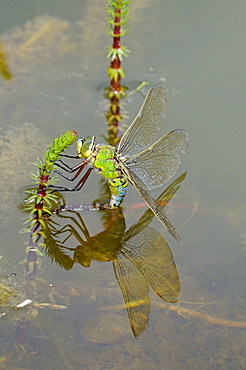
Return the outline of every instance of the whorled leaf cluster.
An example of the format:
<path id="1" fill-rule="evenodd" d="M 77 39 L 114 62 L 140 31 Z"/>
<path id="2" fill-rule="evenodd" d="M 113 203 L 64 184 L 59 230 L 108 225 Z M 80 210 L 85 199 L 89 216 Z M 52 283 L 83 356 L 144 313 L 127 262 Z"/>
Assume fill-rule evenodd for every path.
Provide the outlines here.
<path id="1" fill-rule="evenodd" d="M 31 178 L 35 180 L 35 184 L 39 186 L 36 188 L 25 191 L 30 194 L 23 209 L 24 211 L 28 211 L 31 217 L 28 220 L 29 224 L 28 228 L 35 235 L 40 232 L 40 227 L 45 228 L 45 224 L 42 219 L 50 215 L 51 215 L 55 204 L 59 202 L 59 196 L 52 190 L 47 187 L 57 181 L 56 176 L 49 176 L 57 167 L 55 163 L 60 157 L 61 153 L 77 139 L 77 132 L 73 130 L 69 130 L 54 139 L 47 150 L 43 152 L 44 158 L 40 160 L 40 164 L 36 164 L 39 170 L 39 175 L 32 174 Z"/>

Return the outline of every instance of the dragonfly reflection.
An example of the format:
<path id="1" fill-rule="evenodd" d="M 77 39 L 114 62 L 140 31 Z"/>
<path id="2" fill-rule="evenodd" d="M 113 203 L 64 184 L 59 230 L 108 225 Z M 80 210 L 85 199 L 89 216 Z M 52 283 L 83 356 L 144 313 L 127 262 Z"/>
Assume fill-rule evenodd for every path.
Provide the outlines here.
<path id="1" fill-rule="evenodd" d="M 103 261 L 112 261 L 115 275 L 124 299 L 130 323 L 134 336 L 138 337 L 147 327 L 150 311 L 149 285 L 162 300 L 172 303 L 177 302 L 180 289 L 179 277 L 175 264 L 172 253 L 166 241 L 161 234 L 149 226 L 149 225 L 155 214 L 149 209 L 145 212 L 141 218 L 126 231 L 126 224 L 121 209 L 116 209 L 113 214 L 113 218 L 105 230 L 94 236 L 90 236 L 87 228 L 80 214 L 74 211 L 70 211 L 72 216 L 59 215 L 58 217 L 72 220 L 74 226 L 70 223 L 52 234 L 60 237 L 61 234 L 68 233 L 62 243 L 63 245 L 62 249 L 70 250 L 74 252 L 73 261 L 79 263 L 85 267 L 89 267 L 92 260 Z M 175 181 L 161 194 L 156 201 L 162 205 L 166 205 L 179 188 L 186 174 L 186 172 Z M 73 235 L 80 244 L 75 248 L 69 248 L 64 246 L 68 240 Z M 61 254 L 59 254 L 59 264 L 61 264 Z M 50 250 L 47 254 L 51 254 Z"/>

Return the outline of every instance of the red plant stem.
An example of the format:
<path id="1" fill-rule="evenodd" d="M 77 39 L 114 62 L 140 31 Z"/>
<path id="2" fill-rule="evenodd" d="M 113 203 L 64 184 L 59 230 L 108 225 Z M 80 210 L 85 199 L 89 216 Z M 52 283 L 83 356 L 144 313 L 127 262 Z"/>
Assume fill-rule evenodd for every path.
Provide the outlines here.
<path id="1" fill-rule="evenodd" d="M 119 36 L 114 36 L 113 43 L 113 48 L 116 49 L 120 48 L 120 23 L 121 10 L 117 8 L 115 13 L 119 15 L 117 16 L 116 16 L 114 21 L 115 23 L 114 31 L 114 35 L 119 35 Z"/>
<path id="2" fill-rule="evenodd" d="M 38 191 L 37 195 L 43 198 L 46 196 L 46 185 L 49 179 L 49 174 L 47 174 L 47 175 L 43 173 L 40 177 L 40 182 Z M 43 200 L 39 201 L 41 202 L 36 203 L 35 208 L 38 209 L 42 209 L 43 207 Z M 45 173 L 45 170 L 44 171 Z"/>
<path id="3" fill-rule="evenodd" d="M 113 45 L 113 49 L 120 49 L 120 36 L 121 28 L 120 23 L 121 11 L 120 9 L 116 9 L 115 13 L 116 11 L 117 16 L 115 16 L 114 23 L 115 23 L 114 30 Z M 121 77 L 119 73 L 116 81 L 113 77 L 113 79 L 111 79 L 111 91 L 116 92 L 120 92 L 120 85 Z M 111 68 L 116 70 L 120 69 L 121 65 L 121 62 L 118 56 L 117 55 L 111 63 Z M 111 102 L 113 104 L 112 99 Z"/>
<path id="4" fill-rule="evenodd" d="M 110 90 L 115 93 L 116 92 L 120 92 L 120 85 L 121 77 L 119 73 L 118 72 L 117 79 L 113 78 L 111 79 L 110 86 Z M 117 70 L 119 70 L 121 66 L 121 63 L 119 58 L 117 56 L 111 63 L 111 68 Z"/>

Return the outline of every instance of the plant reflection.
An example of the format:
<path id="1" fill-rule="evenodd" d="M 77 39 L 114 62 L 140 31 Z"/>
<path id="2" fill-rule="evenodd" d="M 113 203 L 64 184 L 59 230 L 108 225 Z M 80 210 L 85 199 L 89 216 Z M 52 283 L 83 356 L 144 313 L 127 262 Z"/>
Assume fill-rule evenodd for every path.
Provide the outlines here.
<path id="1" fill-rule="evenodd" d="M 148 226 L 155 215 L 149 208 L 140 219 L 127 230 L 124 216 L 121 209 L 113 211 L 105 211 L 112 215 L 105 230 L 91 237 L 80 214 L 74 211 L 70 211 L 71 216 L 57 215 L 63 219 L 68 219 L 72 222 L 59 229 L 58 223 L 53 220 L 46 220 L 47 226 L 45 233 L 44 246 L 46 253 L 60 265 L 67 270 L 71 269 L 74 263 L 78 263 L 85 267 L 89 267 L 92 260 L 101 261 L 112 261 L 115 275 L 124 299 L 131 327 L 135 337 L 140 336 L 146 329 L 148 322 L 150 311 L 149 284 L 161 299 L 167 302 L 173 303 L 177 302 L 180 289 L 179 277 L 172 253 L 167 242 L 160 233 Z M 179 188 L 186 175 L 186 172 L 177 179 L 158 197 L 157 201 L 165 206 Z M 80 243 L 76 248 L 66 248 L 66 243 L 72 236 Z M 66 251 L 73 251 L 73 258 L 69 257 Z M 65 239 L 60 242 L 59 238 L 65 233 Z"/>
<path id="2" fill-rule="evenodd" d="M 7 59 L 1 42 L 0 45 L 0 74 L 2 75 L 3 79 L 7 80 L 11 80 L 13 77 L 8 66 Z"/>

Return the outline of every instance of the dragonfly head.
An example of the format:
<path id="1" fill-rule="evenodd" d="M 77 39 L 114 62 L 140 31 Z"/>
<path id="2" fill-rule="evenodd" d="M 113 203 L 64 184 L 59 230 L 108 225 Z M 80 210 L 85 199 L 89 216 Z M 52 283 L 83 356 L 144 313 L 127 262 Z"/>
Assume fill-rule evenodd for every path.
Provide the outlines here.
<path id="1" fill-rule="evenodd" d="M 80 137 L 77 141 L 77 143 L 76 147 L 77 153 L 80 158 L 88 158 L 93 152 L 95 148 L 95 144 L 96 138 L 95 136 L 88 136 L 88 137 L 81 139 Z"/>

